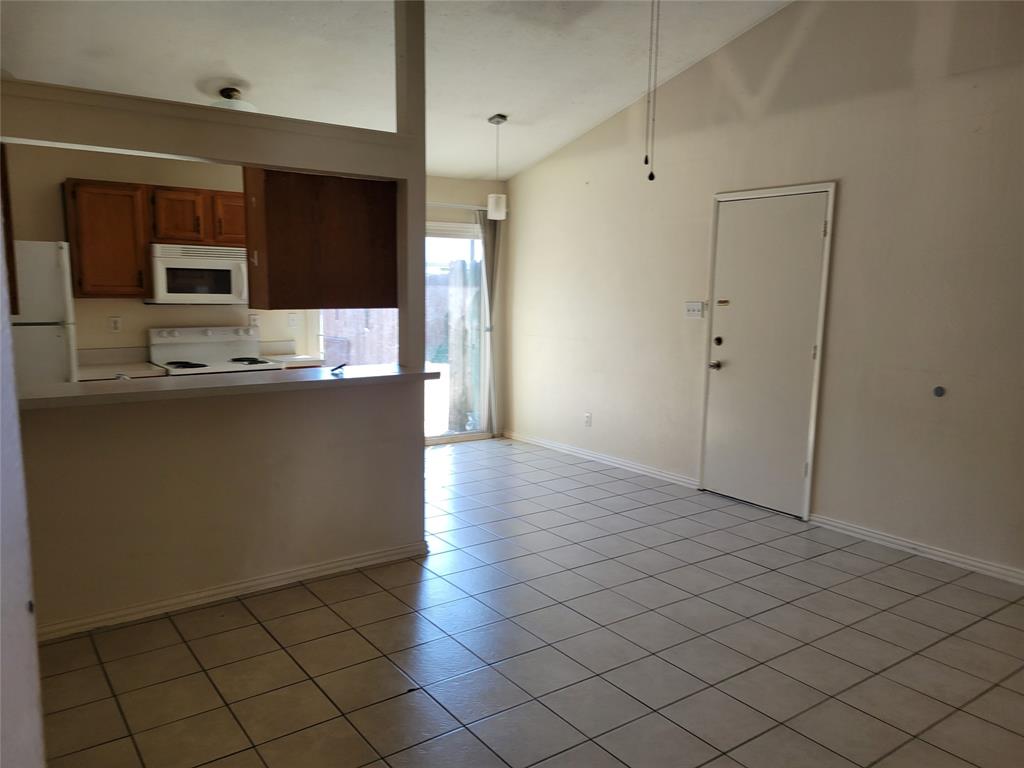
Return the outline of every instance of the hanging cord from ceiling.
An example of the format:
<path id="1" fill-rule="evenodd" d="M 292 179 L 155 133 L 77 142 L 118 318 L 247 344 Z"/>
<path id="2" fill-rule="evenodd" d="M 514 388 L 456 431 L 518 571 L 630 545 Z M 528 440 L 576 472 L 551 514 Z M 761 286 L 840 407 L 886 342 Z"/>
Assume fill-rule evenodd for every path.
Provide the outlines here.
<path id="1" fill-rule="evenodd" d="M 648 77 L 647 84 L 644 147 L 644 165 L 650 168 L 648 176 L 649 181 L 655 181 L 654 163 L 655 159 L 655 137 L 657 102 L 658 66 L 660 40 L 660 28 L 661 0 L 651 0 L 649 36 Z"/>
<path id="2" fill-rule="evenodd" d="M 495 182 L 500 180 L 499 166 L 500 156 L 500 128 L 508 119 L 506 115 L 501 113 L 497 113 L 488 118 L 488 122 L 495 126 Z"/>

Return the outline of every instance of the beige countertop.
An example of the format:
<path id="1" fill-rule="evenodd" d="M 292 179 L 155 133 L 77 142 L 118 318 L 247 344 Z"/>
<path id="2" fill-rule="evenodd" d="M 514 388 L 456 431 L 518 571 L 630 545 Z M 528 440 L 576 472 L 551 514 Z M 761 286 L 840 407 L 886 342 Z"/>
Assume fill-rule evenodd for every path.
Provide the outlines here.
<path id="1" fill-rule="evenodd" d="M 302 368 L 234 373 L 221 373 L 133 378 L 125 380 L 84 381 L 52 385 L 21 397 L 18 402 L 22 410 L 113 404 L 165 399 L 174 399 L 351 386 L 362 386 L 439 378 L 439 373 L 401 367 L 396 365 L 347 366 L 335 376 L 327 367 Z"/>
<path id="2" fill-rule="evenodd" d="M 79 382 L 110 380 L 125 376 L 132 379 L 162 376 L 166 376 L 166 369 L 144 361 L 137 362 L 107 363 L 102 364 L 82 365 L 78 366 L 78 376 Z"/>

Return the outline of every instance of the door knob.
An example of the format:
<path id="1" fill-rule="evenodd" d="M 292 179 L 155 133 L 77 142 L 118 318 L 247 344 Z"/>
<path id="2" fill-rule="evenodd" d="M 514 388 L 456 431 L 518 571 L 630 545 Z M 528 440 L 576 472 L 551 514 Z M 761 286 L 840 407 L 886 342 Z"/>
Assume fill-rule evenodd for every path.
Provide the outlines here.
<path id="1" fill-rule="evenodd" d="M 713 360 L 708 363 L 708 368 L 714 370 L 720 370 L 722 367 L 722 363 L 717 360 Z"/>

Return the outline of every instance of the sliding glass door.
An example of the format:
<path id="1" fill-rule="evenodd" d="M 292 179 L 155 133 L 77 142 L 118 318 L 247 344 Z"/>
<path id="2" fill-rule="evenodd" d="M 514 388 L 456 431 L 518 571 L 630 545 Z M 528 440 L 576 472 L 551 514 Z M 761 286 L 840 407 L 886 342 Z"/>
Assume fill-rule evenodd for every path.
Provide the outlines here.
<path id="1" fill-rule="evenodd" d="M 426 382 L 424 433 L 429 438 L 453 437 L 482 432 L 486 429 L 487 409 L 484 333 L 485 304 L 483 280 L 483 247 L 476 224 L 428 224 L 428 235 L 425 243 L 426 369 L 439 372 L 440 379 Z M 328 366 L 398 363 L 398 314 L 396 309 L 325 309 L 319 311 L 319 348 Z"/>
<path id="2" fill-rule="evenodd" d="M 428 225 L 425 251 L 426 287 L 426 368 L 441 373 L 440 379 L 427 382 L 425 388 L 425 436 L 432 438 L 481 432 L 485 427 L 485 379 L 483 346 L 484 306 L 482 244 L 474 225 Z"/>

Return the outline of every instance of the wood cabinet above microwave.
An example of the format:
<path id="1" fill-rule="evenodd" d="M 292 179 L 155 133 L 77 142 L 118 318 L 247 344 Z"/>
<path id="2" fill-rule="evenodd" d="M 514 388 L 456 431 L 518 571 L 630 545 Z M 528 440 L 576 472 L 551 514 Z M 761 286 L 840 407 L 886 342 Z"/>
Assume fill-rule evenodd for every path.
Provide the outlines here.
<path id="1" fill-rule="evenodd" d="M 241 193 L 200 189 L 155 187 L 152 194 L 154 238 L 158 242 L 227 245 L 245 245 L 245 209 L 244 198 Z"/>
<path id="2" fill-rule="evenodd" d="M 372 308 L 398 306 L 397 219 L 397 182 L 246 168 L 244 173 L 250 296 L 250 307 L 264 309 Z"/>
<path id="3" fill-rule="evenodd" d="M 67 179 L 64 185 L 67 237 L 70 243 L 75 296 L 85 298 L 149 297 L 151 275 L 149 247 L 153 242 L 180 244 L 245 246 L 245 199 L 242 193 L 223 191 L 77 179 Z"/>

